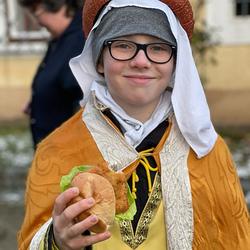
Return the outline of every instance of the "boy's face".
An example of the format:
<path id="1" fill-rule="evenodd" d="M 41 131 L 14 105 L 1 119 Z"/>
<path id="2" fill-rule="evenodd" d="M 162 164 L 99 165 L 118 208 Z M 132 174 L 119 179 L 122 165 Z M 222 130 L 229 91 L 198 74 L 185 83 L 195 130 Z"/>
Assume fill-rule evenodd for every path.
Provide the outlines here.
<path id="1" fill-rule="evenodd" d="M 118 61 L 112 58 L 107 47 L 103 49 L 102 57 L 97 67 L 98 73 L 103 73 L 110 93 L 112 97 L 127 113 L 131 113 L 136 108 L 142 109 L 150 111 L 154 110 L 159 102 L 161 95 L 169 84 L 174 68 L 174 61 L 173 57 L 168 63 L 160 64 L 154 63 L 148 60 L 143 50 L 140 50 L 134 58 L 127 61 Z M 141 44 L 145 44 L 157 42 L 162 42 L 161 40 L 155 37 L 146 35 L 133 35 L 120 38 L 119 39 L 132 41 Z"/>

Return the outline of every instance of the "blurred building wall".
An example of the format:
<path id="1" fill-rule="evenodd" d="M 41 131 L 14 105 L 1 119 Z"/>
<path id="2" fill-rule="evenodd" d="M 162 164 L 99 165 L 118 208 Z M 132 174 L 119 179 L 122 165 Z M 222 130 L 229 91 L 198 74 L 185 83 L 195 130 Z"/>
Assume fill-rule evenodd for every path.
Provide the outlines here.
<path id="1" fill-rule="evenodd" d="M 200 72 L 206 80 L 204 84 L 208 102 L 210 107 L 212 118 L 216 126 L 227 127 L 243 127 L 250 128 L 250 111 L 248 107 L 250 107 L 250 72 L 249 68 L 250 62 L 250 11 L 249 6 L 244 10 L 242 5 L 248 1 L 209 0 L 205 0 L 201 15 L 199 16 L 205 22 L 207 29 L 211 31 L 212 40 L 216 45 L 206 57 L 212 59 L 217 63 L 213 64 L 208 60 L 204 63 L 200 63 L 198 66 Z M 203 0 L 192 0 L 192 4 L 194 8 Z M 241 11 L 246 11 L 245 14 L 239 13 Z M 196 20 L 197 24 L 202 20 Z"/>
<path id="2" fill-rule="evenodd" d="M 0 122 L 14 120 L 25 119 L 25 115 L 21 112 L 26 103 L 28 102 L 30 94 L 30 85 L 41 57 L 37 55 L 1 55 L 0 58 Z"/>
<path id="3" fill-rule="evenodd" d="M 48 37 L 48 32 L 45 30 L 38 27 L 36 22 L 33 25 L 34 19 L 17 4 L 17 0 L 0 0 L 0 82 L 0 122 L 26 118 L 22 112 L 23 108 L 29 99 L 30 93 L 30 86 L 37 67 L 44 53 L 46 46 L 46 40 Z"/>
<path id="4" fill-rule="evenodd" d="M 225 0 L 207 0 L 204 14 L 207 27 L 212 29 L 212 41 L 217 42 L 218 44 L 213 52 L 217 64 L 213 65 L 207 65 L 205 72 L 208 79 L 207 88 L 215 88 L 231 90 L 238 89 L 250 89 L 250 70 L 249 72 L 250 56 L 250 7 L 246 0 L 235 0 L 231 1 Z"/>
<path id="5" fill-rule="evenodd" d="M 33 76 L 39 63 L 41 59 L 41 55 L 3 55 L 1 56 L 0 57 L 0 87 L 25 87 L 30 86 Z"/>

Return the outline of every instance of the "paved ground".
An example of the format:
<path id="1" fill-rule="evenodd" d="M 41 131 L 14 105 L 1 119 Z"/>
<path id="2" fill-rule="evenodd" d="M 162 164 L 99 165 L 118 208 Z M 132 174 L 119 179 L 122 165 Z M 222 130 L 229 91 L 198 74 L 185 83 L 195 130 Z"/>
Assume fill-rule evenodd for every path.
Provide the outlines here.
<path id="1" fill-rule="evenodd" d="M 17 230 L 19 230 L 23 217 L 23 209 L 21 205 L 7 205 L 1 204 L 0 207 L 0 250 L 16 250 L 17 248 L 17 243 L 16 238 Z"/>

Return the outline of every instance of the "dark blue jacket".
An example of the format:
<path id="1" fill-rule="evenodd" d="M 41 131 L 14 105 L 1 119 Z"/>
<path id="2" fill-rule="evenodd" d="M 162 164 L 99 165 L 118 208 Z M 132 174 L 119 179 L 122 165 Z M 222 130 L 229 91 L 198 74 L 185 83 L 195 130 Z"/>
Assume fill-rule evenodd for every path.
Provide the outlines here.
<path id="1" fill-rule="evenodd" d="M 32 85 L 32 95 L 30 108 L 31 110 L 30 123 L 34 146 L 61 124 L 70 117 L 72 116 L 79 106 L 79 101 L 82 97 L 82 92 L 69 67 L 69 60 L 74 57 L 80 54 L 84 45 L 84 41 L 82 29 L 82 21 L 81 14 L 79 11 L 75 16 L 69 26 L 60 37 L 49 42 L 47 51 L 44 58 L 41 63 L 34 78 Z"/>

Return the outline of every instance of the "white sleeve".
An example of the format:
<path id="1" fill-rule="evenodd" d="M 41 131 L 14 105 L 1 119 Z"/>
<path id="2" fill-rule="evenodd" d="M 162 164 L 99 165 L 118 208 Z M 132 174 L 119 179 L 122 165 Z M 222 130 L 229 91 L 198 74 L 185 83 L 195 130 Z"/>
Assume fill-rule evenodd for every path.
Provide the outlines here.
<path id="1" fill-rule="evenodd" d="M 52 222 L 52 218 L 50 218 L 47 222 L 42 225 L 42 226 L 37 232 L 32 239 L 32 240 L 29 247 L 30 250 L 39 250 L 41 249 L 41 245 L 44 241 L 45 236 Z"/>

